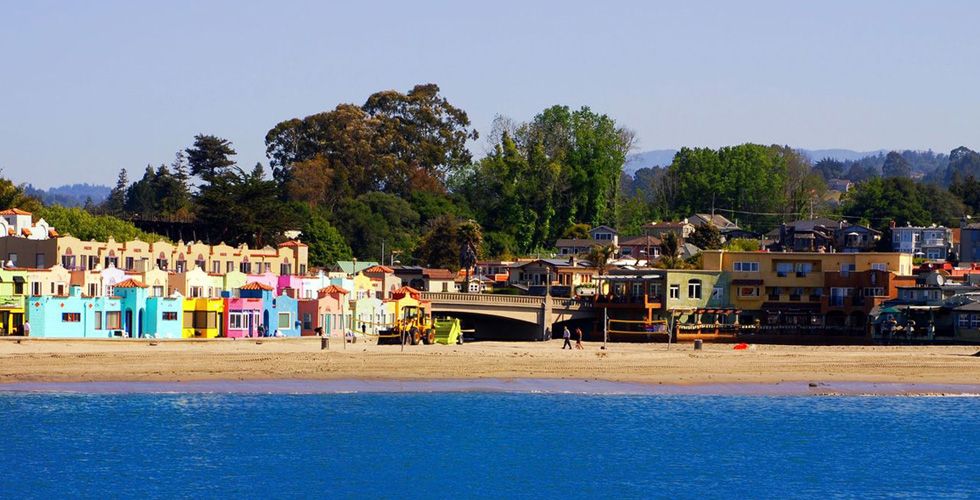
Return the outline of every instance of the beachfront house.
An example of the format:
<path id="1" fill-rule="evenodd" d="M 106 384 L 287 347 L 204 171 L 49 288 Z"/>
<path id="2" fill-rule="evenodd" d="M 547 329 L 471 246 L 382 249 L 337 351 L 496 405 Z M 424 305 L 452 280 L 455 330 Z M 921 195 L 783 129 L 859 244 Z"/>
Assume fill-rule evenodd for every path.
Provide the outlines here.
<path id="1" fill-rule="evenodd" d="M 323 334 L 329 336 L 339 335 L 344 336 L 346 325 L 346 319 L 349 314 L 350 304 L 348 298 L 350 293 L 345 289 L 335 285 L 328 285 L 318 291 L 317 299 L 302 299 L 298 301 L 298 312 L 301 324 L 301 336 L 315 335 L 318 329 L 322 329 Z"/>
<path id="2" fill-rule="evenodd" d="M 119 298 L 99 296 L 95 297 L 83 296 L 80 286 L 71 286 L 67 295 L 28 296 L 27 301 L 27 318 L 31 325 L 31 336 L 50 338 L 105 338 L 124 335 L 124 326 L 121 311 L 121 302 Z"/>
<path id="3" fill-rule="evenodd" d="M 254 282 L 244 285 L 240 290 L 241 300 L 262 300 L 262 323 L 265 327 L 266 335 L 285 336 L 301 336 L 301 325 L 299 320 L 297 299 L 288 295 L 274 296 L 275 289 L 263 283 Z"/>
<path id="4" fill-rule="evenodd" d="M 225 335 L 225 299 L 200 297 L 202 298 L 183 298 L 183 319 L 182 338 L 213 338 Z"/>
<path id="5" fill-rule="evenodd" d="M 124 329 L 129 337 L 176 338 L 182 338 L 183 317 L 183 299 L 179 297 L 152 297 L 148 286 L 134 278 L 115 284 L 115 295 L 119 297 L 123 316 Z"/>
<path id="6" fill-rule="evenodd" d="M 0 267 L 0 335 L 20 335 L 24 333 L 22 327 L 25 315 L 25 299 L 27 292 L 27 270 L 15 269 L 7 269 Z"/>

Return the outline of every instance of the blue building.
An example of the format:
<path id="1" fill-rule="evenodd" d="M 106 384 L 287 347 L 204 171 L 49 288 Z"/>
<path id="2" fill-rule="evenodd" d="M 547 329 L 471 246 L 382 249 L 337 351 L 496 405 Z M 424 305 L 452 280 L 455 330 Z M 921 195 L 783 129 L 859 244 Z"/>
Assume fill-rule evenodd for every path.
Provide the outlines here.
<path id="1" fill-rule="evenodd" d="M 115 285 L 114 292 L 120 299 L 123 322 L 123 328 L 129 337 L 182 338 L 182 331 L 183 302 L 181 298 L 155 297 L 148 296 L 148 286 L 134 279 L 129 279 Z"/>
<path id="2" fill-rule="evenodd" d="M 259 282 L 252 282 L 240 287 L 240 297 L 244 299 L 253 298 L 262 299 L 263 307 L 262 322 L 268 335 L 273 335 L 277 332 L 284 336 L 301 336 L 301 325 L 298 314 L 298 300 L 288 295 L 281 295 L 275 298 L 273 288 Z"/>
<path id="3" fill-rule="evenodd" d="M 27 314 L 31 327 L 31 336 L 50 338 L 106 338 L 123 334 L 123 319 L 121 313 L 121 300 L 116 297 L 96 297 L 82 296 L 80 286 L 70 286 L 68 296 L 29 296 L 27 302 Z"/>

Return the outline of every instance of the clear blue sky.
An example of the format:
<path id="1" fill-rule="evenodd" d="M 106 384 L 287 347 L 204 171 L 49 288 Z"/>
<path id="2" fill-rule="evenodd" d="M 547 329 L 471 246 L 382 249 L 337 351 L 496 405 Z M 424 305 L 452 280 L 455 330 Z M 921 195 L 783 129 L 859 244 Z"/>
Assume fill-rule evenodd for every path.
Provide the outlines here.
<path id="1" fill-rule="evenodd" d="M 280 120 L 328 110 L 341 102 L 362 103 L 370 93 L 383 89 L 407 90 L 415 83 L 436 82 L 451 102 L 466 110 L 478 131 L 485 131 L 496 113 L 524 121 L 551 104 L 588 105 L 638 132 L 640 151 L 692 145 L 717 146 L 749 141 L 812 148 L 929 148 L 946 152 L 957 146 L 980 147 L 980 2 L 819 1 L 719 2 L 510 2 L 245 2 L 233 1 L 97 2 L 0 0 L 0 164 L 6 177 L 44 187 L 75 182 L 113 183 L 120 167 L 138 176 L 147 163 L 171 162 L 174 152 L 189 145 L 197 132 L 216 134 L 234 142 L 241 164 L 265 163 L 263 135 Z M 485 148 L 482 140 L 471 148 L 478 157 Z"/>

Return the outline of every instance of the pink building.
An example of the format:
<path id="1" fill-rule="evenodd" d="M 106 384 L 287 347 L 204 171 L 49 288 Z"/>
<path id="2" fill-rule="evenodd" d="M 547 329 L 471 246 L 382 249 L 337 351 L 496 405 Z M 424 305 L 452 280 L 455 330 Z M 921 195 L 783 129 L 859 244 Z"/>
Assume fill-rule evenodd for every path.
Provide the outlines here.
<path id="1" fill-rule="evenodd" d="M 224 318 L 224 326 L 225 336 L 230 338 L 253 337 L 261 336 L 260 325 L 264 326 L 264 331 L 268 333 L 268 326 L 269 318 L 263 318 L 264 302 L 261 298 L 224 298 L 225 313 Z M 273 287 L 257 282 L 250 282 L 240 288 L 244 290 L 258 290 L 273 291 Z"/>
<path id="2" fill-rule="evenodd" d="M 337 335 L 343 337 L 345 330 L 349 305 L 348 301 L 349 291 L 335 285 L 330 285 L 318 291 L 317 299 L 305 300 L 300 300 L 298 304 L 299 317 L 301 322 L 301 335 L 307 336 L 317 334 L 316 329 L 322 328 L 323 333 L 330 336 Z"/>

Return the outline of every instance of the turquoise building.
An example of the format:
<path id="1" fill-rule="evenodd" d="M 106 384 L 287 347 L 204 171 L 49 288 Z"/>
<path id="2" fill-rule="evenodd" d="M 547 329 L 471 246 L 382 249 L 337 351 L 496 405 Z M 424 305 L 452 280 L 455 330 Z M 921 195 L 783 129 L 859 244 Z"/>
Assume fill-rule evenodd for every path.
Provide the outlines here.
<path id="1" fill-rule="evenodd" d="M 27 314 L 31 327 L 31 336 L 50 338 L 108 338 L 123 333 L 123 319 L 121 313 L 121 300 L 116 297 L 92 297 L 82 296 L 80 286 L 70 286 L 68 296 L 30 296 L 27 300 Z"/>
<path id="2" fill-rule="evenodd" d="M 148 286 L 132 278 L 114 285 L 114 293 L 119 297 L 123 321 L 123 328 L 129 337 L 176 338 L 182 338 L 183 298 L 155 297 L 148 297 Z"/>

